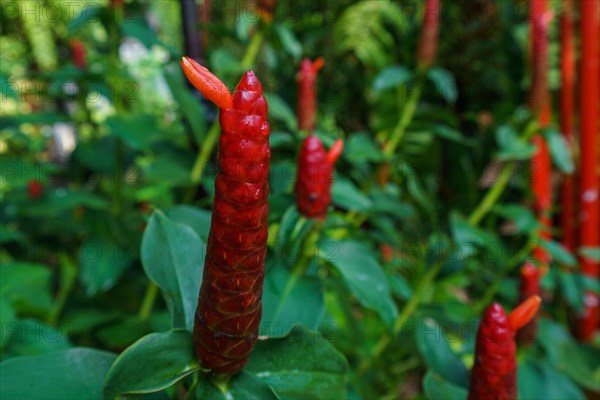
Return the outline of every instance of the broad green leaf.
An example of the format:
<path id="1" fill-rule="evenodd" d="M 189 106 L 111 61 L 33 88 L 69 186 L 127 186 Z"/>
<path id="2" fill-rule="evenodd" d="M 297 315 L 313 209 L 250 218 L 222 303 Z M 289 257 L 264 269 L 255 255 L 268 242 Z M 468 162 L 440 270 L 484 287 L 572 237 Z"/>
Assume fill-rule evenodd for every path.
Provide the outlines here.
<path id="1" fill-rule="evenodd" d="M 355 133 L 350 135 L 344 145 L 344 158 L 351 162 L 380 161 L 383 159 L 381 149 L 373 140 L 371 136 L 365 133 Z"/>
<path id="2" fill-rule="evenodd" d="M 376 259 L 363 244 L 353 241 L 333 241 L 321 243 L 320 248 L 330 248 L 334 250 L 325 259 L 335 266 L 350 290 L 362 305 L 378 313 L 387 326 L 391 328 L 398 313 L 397 307 L 391 296 L 391 291 L 384 273 Z"/>
<path id="3" fill-rule="evenodd" d="M 412 74 L 410 70 L 400 65 L 393 65 L 385 68 L 378 73 L 373 82 L 372 87 L 376 92 L 397 87 L 407 82 L 412 78 Z"/>
<path id="4" fill-rule="evenodd" d="M 436 88 L 439 93 L 446 101 L 451 102 L 455 102 L 458 98 L 458 93 L 457 86 L 456 82 L 452 73 L 445 69 L 438 67 L 434 67 L 429 70 L 427 74 L 428 78 L 435 84 Z"/>
<path id="5" fill-rule="evenodd" d="M 166 216 L 175 222 L 190 226 L 196 233 L 201 240 L 206 243 L 210 229 L 211 219 L 211 211 L 186 205 L 178 205 L 165 212 Z"/>
<path id="6" fill-rule="evenodd" d="M 447 335 L 436 322 L 430 319 L 423 319 L 419 325 L 421 333 L 416 339 L 417 346 L 429 369 L 438 374 L 444 379 L 456 385 L 466 386 L 468 383 L 468 373 L 463 363 L 451 350 Z"/>
<path id="7" fill-rule="evenodd" d="M 242 372 L 233 377 L 225 384 L 218 386 L 210 381 L 205 377 L 199 381 L 195 388 L 195 399 L 226 400 L 277 400 L 279 398 L 267 384 L 246 372 Z"/>
<path id="8" fill-rule="evenodd" d="M 372 206 L 372 201 L 357 188 L 351 181 L 336 175 L 331 189 L 332 203 L 338 206 L 349 210 L 364 211 L 368 211 Z"/>
<path id="9" fill-rule="evenodd" d="M 106 374 L 116 357 L 114 354 L 89 348 L 74 348 L 35 356 L 14 358 L 0 363 L 0 399 L 61 400 L 102 400 L 102 383 Z"/>
<path id="10" fill-rule="evenodd" d="M 142 149 L 147 147 L 159 138 L 161 134 L 158 128 L 158 124 L 154 117 L 149 115 L 140 114 L 132 116 L 112 116 L 106 119 L 106 123 L 112 134 L 120 138 L 129 146 L 134 149 Z"/>
<path id="11" fill-rule="evenodd" d="M 323 316 L 324 308 L 323 290 L 319 280 L 315 277 L 299 275 L 297 271 L 290 272 L 283 264 L 276 264 L 269 268 L 265 277 L 263 296 L 263 310 L 260 328 L 262 336 L 277 337 L 284 336 L 296 323 L 311 327 L 316 326 Z"/>
<path id="12" fill-rule="evenodd" d="M 50 291 L 50 280 L 51 276 L 50 269 L 42 265 L 37 264 L 16 262 L 14 263 L 4 263 L 0 269 L 0 298 L 9 303 L 15 311 L 27 314 L 32 314 L 42 316 L 46 316 L 52 307 L 52 301 Z"/>
<path id="13" fill-rule="evenodd" d="M 552 158 L 555 165 L 563 172 L 567 174 L 573 173 L 574 169 L 574 165 L 570 151 L 570 147 L 561 133 L 554 129 L 546 129 L 544 132 Z"/>
<path id="14" fill-rule="evenodd" d="M 567 377 L 544 363 L 529 361 L 518 366 L 518 387 L 519 399 L 526 400 L 548 399 L 549 400 L 582 400 L 586 399 L 585 394 Z"/>
<path id="15" fill-rule="evenodd" d="M 201 281 L 205 251 L 205 245 L 191 227 L 177 223 L 165 216 L 162 211 L 156 210 L 151 216 L 143 236 L 141 250 L 141 258 L 144 269 L 149 278 L 161 288 L 172 315 L 174 328 L 186 328 L 190 330 L 193 328 L 194 315 Z"/>
<path id="16" fill-rule="evenodd" d="M 348 364 L 344 357 L 316 331 L 312 331 L 298 326 L 293 329 L 288 336 L 281 338 L 269 339 L 265 341 L 258 341 L 245 370 L 270 386 L 278 396 L 284 399 L 341 399 L 346 397 L 345 383 Z"/>
<path id="17" fill-rule="evenodd" d="M 190 183 L 190 176 L 189 172 L 192 167 L 191 163 L 186 159 L 182 157 L 169 154 L 160 154 L 155 157 L 150 157 L 138 158 L 137 162 L 143 172 L 144 177 L 148 183 L 154 183 L 158 184 L 165 183 L 171 186 L 184 185 Z"/>
<path id="18" fill-rule="evenodd" d="M 527 208 L 517 204 L 507 204 L 505 205 L 496 205 L 493 210 L 497 214 L 505 218 L 510 219 L 514 224 L 516 234 L 517 233 L 527 233 L 539 226 L 539 224 L 534 214 Z"/>
<path id="19" fill-rule="evenodd" d="M 23 212 L 29 216 L 46 216 L 50 214 L 57 214 L 68 211 L 80 206 L 92 209 L 108 209 L 108 202 L 103 198 L 91 193 L 80 191 L 74 191 L 62 188 L 59 188 L 48 192 L 44 197 L 42 201 L 29 205 Z"/>
<path id="20" fill-rule="evenodd" d="M 121 248 L 116 246 L 113 243 L 102 240 L 89 240 L 83 243 L 79 250 L 79 261 L 81 268 L 81 272 L 79 276 L 88 296 L 93 296 L 99 292 L 103 292 L 113 287 L 122 274 L 133 259 L 131 255 Z"/>
<path id="21" fill-rule="evenodd" d="M 31 356 L 69 348 L 70 344 L 65 331 L 61 330 L 55 325 L 48 324 L 32 319 L 15 320 L 8 325 L 3 325 L 0 334 L 3 342 L 6 337 L 6 348 L 4 354 L 5 357 L 25 356 Z"/>
<path id="22" fill-rule="evenodd" d="M 597 390 L 600 377 L 600 366 L 597 362 L 600 351 L 587 347 L 576 342 L 566 330 L 564 327 L 553 321 L 542 318 L 539 323 L 538 340 L 548 355 L 547 359 L 549 364 L 584 387 L 591 390 Z"/>
<path id="23" fill-rule="evenodd" d="M 145 336 L 124 351 L 115 361 L 108 372 L 104 383 L 103 390 L 106 399 L 113 399 L 119 395 L 151 393 L 160 391 L 172 385 L 200 368 L 194 351 L 192 334 L 188 331 L 181 329 L 176 329 L 168 332 L 156 333 Z"/>
<path id="24" fill-rule="evenodd" d="M 561 244 L 555 241 L 551 240 L 547 240 L 541 239 L 539 244 L 552 255 L 551 256 L 558 262 L 570 266 L 575 266 L 577 262 L 574 256 Z"/>
<path id="25" fill-rule="evenodd" d="M 466 137 L 459 131 L 448 126 L 442 125 L 435 125 L 433 131 L 436 135 L 445 139 L 458 143 L 470 146 L 472 146 L 476 143 L 470 139 Z"/>
<path id="26" fill-rule="evenodd" d="M 429 400 L 467 400 L 468 391 L 463 387 L 454 384 L 445 380 L 439 375 L 430 370 L 426 374 L 423 380 L 423 387 L 426 395 Z"/>

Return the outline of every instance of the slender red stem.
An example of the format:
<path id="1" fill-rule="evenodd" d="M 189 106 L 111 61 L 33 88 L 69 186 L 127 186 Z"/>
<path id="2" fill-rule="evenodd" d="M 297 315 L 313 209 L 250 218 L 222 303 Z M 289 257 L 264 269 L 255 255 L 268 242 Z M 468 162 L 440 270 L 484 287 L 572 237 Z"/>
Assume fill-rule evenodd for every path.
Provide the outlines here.
<path id="1" fill-rule="evenodd" d="M 600 245 L 599 185 L 599 145 L 600 85 L 600 42 L 598 38 L 600 34 L 600 2 L 593 0 L 581 0 L 581 28 L 580 115 L 580 175 L 579 220 L 580 224 L 579 237 L 579 246 L 596 247 Z M 598 297 L 592 293 L 586 293 L 586 310 L 581 322 L 579 335 L 582 340 L 590 340 L 598 328 L 599 320 Z M 581 257 L 581 264 L 582 272 L 586 275 L 597 278 L 599 274 L 599 262 Z"/>

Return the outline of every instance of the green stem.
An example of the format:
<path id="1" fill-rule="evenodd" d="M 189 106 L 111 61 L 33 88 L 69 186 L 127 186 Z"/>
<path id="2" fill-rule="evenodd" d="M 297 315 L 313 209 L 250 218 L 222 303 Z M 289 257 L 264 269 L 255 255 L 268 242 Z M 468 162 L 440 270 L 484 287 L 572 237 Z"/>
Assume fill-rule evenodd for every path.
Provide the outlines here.
<path id="1" fill-rule="evenodd" d="M 408 126 L 413 118 L 421 95 L 423 82 L 421 76 L 417 82 L 406 103 L 402 109 L 401 115 L 395 128 L 389 140 L 385 145 L 383 151 L 384 156 L 387 158 L 391 157 L 394 153 L 397 147 L 401 141 Z"/>
<path id="2" fill-rule="evenodd" d="M 414 294 L 409 301 L 404 307 L 394 323 L 392 337 L 396 337 L 410 317 L 413 315 L 428 289 L 430 288 L 445 262 L 445 258 L 440 260 L 430 268 L 420 281 Z M 360 375 L 367 371 L 375 360 L 381 355 L 392 339 L 387 334 L 386 336 L 382 336 L 371 352 L 371 356 L 364 362 L 360 365 L 357 371 L 358 375 Z"/>
<path id="3" fill-rule="evenodd" d="M 138 316 L 141 321 L 147 320 L 150 315 L 156 298 L 158 293 L 158 287 L 153 281 L 149 281 L 139 312 Z"/>
<path id="4" fill-rule="evenodd" d="M 494 206 L 504 191 L 508 183 L 516 165 L 516 162 L 512 161 L 511 162 L 504 164 L 501 170 L 499 179 L 495 182 L 490 190 L 486 194 L 475 209 L 468 218 L 468 223 L 473 226 L 478 225 L 485 216 Z"/>
<path id="5" fill-rule="evenodd" d="M 263 39 L 264 41 L 265 34 L 264 30 L 258 30 L 254 35 L 249 45 L 246 50 L 245 54 L 241 62 L 241 66 L 242 66 L 244 70 L 252 68 L 254 64 L 259 52 L 262 45 Z"/>
<path id="6" fill-rule="evenodd" d="M 67 254 L 59 254 L 60 266 L 60 278 L 59 289 L 51 312 L 48 318 L 48 323 L 56 323 L 72 290 L 75 285 L 75 281 L 77 276 L 77 267 L 76 265 Z"/>

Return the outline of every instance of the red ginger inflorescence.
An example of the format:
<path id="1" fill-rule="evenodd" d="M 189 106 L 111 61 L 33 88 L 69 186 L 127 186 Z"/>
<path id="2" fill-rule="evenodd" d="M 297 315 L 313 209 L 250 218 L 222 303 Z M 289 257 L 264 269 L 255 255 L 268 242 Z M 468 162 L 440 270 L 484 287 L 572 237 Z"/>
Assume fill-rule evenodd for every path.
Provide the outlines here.
<path id="1" fill-rule="evenodd" d="M 479 400 L 483 399 L 496 400 L 513 400 L 517 398 L 517 370 L 515 332 L 530 320 L 537 313 L 541 300 L 537 295 L 528 299 L 519 306 L 508 316 L 500 305 L 496 303 L 492 304 L 485 312 L 479 328 L 476 340 L 475 357 L 475 362 L 471 372 L 468 400 Z"/>
<path id="2" fill-rule="evenodd" d="M 311 133 L 314 131 L 316 123 L 316 82 L 317 72 L 324 66 L 324 61 L 321 57 L 312 62 L 310 59 L 306 58 L 302 60 L 297 77 L 299 85 L 297 117 L 298 125 L 298 129 L 307 131 Z"/>
<path id="3" fill-rule="evenodd" d="M 520 272 L 519 298 L 519 302 L 523 302 L 532 296 L 540 296 L 540 285 L 542 277 L 545 275 L 548 269 L 547 264 L 544 264 L 538 268 L 532 263 L 527 262 L 523 265 Z M 517 332 L 517 343 L 527 345 L 534 342 L 537 334 L 538 326 L 537 315 L 533 315 L 535 316 Z"/>
<path id="4" fill-rule="evenodd" d="M 437 53 L 438 37 L 439 24 L 440 4 L 440 0 L 426 0 L 422 4 L 424 8 L 424 17 L 418 49 L 417 56 L 417 62 L 420 67 L 429 68 L 433 65 Z"/>
<path id="5" fill-rule="evenodd" d="M 269 135 L 270 129 L 267 120 L 267 105 L 260 82 L 251 70 L 245 73 L 232 96 L 224 84 L 205 68 L 185 57 L 181 63 L 186 76 L 203 95 L 220 107 L 220 123 L 222 131 L 219 142 L 218 166 L 211 224 L 194 328 L 195 349 L 202 366 L 220 374 L 235 374 L 243 369 L 257 340 L 262 311 L 261 307 L 267 235 L 268 197 L 268 178 L 270 159 Z"/>
<path id="6" fill-rule="evenodd" d="M 309 218 L 317 218 L 324 219 L 331 200 L 331 189 L 334 166 L 335 162 L 340 155 L 343 149 L 343 141 L 340 139 L 334 143 L 329 152 L 327 152 L 319 138 L 314 135 L 310 135 L 304 141 L 301 147 L 299 156 L 298 165 L 297 178 L 295 187 L 296 191 L 296 200 L 297 206 L 301 214 Z"/>

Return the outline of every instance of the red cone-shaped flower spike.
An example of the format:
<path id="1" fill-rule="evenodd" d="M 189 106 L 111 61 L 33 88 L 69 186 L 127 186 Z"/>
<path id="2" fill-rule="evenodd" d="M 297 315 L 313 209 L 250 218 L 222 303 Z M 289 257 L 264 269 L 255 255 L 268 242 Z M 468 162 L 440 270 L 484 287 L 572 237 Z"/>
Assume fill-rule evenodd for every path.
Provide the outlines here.
<path id="1" fill-rule="evenodd" d="M 201 69 L 184 59 L 183 66 L 185 73 L 196 87 L 206 88 L 210 96 L 204 95 L 221 107 L 220 114 L 221 135 L 219 143 L 218 170 L 215 182 L 215 194 L 201 289 L 199 296 L 194 327 L 194 339 L 196 352 L 203 366 L 221 374 L 234 374 L 242 370 L 247 361 L 257 339 L 261 314 L 261 307 L 267 234 L 268 196 L 268 177 L 270 157 L 269 136 L 269 126 L 267 120 L 267 104 L 259 81 L 251 70 L 242 77 L 232 97 L 220 80 L 205 69 Z"/>
<path id="2" fill-rule="evenodd" d="M 335 160 L 339 157 L 343 149 L 343 141 L 339 140 L 334 143 L 329 153 L 327 153 L 321 141 L 315 135 L 310 135 L 304 141 L 300 150 L 298 165 L 298 170 L 296 184 L 296 198 L 297 206 L 301 214 L 309 218 L 317 218 L 324 219 L 331 200 L 331 187 Z"/>
<path id="3" fill-rule="evenodd" d="M 301 63 L 300 70 L 298 74 L 299 87 L 297 116 L 298 126 L 299 130 L 305 130 L 311 133 L 314 131 L 316 120 L 316 80 L 317 72 L 321 69 L 324 64 L 323 58 L 318 58 L 314 63 L 306 58 Z"/>

